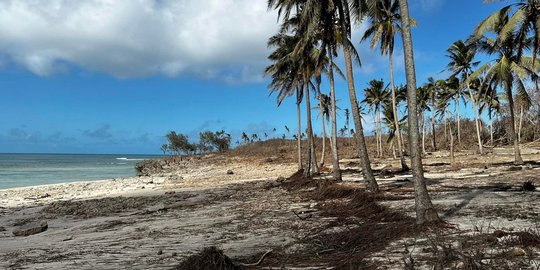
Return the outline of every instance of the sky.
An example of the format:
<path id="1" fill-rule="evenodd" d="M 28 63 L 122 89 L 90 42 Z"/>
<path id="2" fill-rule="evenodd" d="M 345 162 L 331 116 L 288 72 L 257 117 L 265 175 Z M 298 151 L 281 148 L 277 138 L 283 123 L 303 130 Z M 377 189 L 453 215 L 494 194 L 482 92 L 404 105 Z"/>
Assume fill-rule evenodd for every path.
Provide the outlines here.
<path id="1" fill-rule="evenodd" d="M 277 13 L 267 9 L 265 0 L 0 0 L 0 153 L 104 153 L 149 154 L 159 153 L 160 146 L 166 142 L 164 135 L 171 130 L 186 134 L 194 141 L 198 139 L 198 133 L 205 130 L 225 130 L 233 135 L 233 141 L 239 140 L 242 132 L 281 137 L 285 132 L 285 125 L 291 128 L 290 137 L 296 128 L 296 109 L 294 99 L 287 100 L 279 107 L 267 86 L 269 79 L 262 74 L 268 64 L 267 57 L 271 50 L 265 43 L 278 29 Z M 478 23 L 500 7 L 500 3 L 484 4 L 482 0 L 409 0 L 411 16 L 419 23 L 413 30 L 413 38 L 418 84 L 422 84 L 429 77 L 442 78 L 447 63 L 446 50 L 455 40 L 467 38 Z M 355 66 L 357 94 L 361 100 L 368 81 L 382 78 L 388 81 L 388 59 L 359 41 L 365 25 L 356 27 L 352 37 L 362 60 L 362 67 Z M 350 107 L 345 81 L 338 80 L 336 85 L 339 108 L 338 126 L 344 126 L 343 110 Z M 404 83 L 402 43 L 398 37 L 394 54 L 396 83 Z M 313 117 L 315 132 L 320 133 L 320 119 L 315 111 Z M 373 125 L 366 114 L 366 136 L 372 133 Z M 325 83 L 322 90 L 328 92 L 329 86 Z M 342 67 L 343 59 L 336 59 Z"/>

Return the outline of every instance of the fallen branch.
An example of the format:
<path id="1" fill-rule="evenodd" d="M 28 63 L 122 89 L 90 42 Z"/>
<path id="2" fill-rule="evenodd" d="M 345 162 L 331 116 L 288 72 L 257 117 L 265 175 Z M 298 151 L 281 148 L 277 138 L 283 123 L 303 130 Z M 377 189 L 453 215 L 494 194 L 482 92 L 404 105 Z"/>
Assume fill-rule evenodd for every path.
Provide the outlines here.
<path id="1" fill-rule="evenodd" d="M 247 264 L 245 263 L 240 263 L 241 266 L 249 267 L 253 266 L 257 266 L 261 264 L 266 256 L 272 252 L 272 250 L 269 250 L 263 254 L 259 260 L 255 263 L 251 263 Z"/>

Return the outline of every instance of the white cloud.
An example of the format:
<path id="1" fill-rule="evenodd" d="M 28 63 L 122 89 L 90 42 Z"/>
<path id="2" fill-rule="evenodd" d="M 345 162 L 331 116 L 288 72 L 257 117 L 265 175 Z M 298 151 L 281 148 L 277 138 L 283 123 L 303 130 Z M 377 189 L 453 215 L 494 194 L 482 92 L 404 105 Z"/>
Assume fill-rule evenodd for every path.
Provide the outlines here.
<path id="1" fill-rule="evenodd" d="M 175 76 L 185 74 L 195 75 L 201 78 L 225 78 L 236 77 L 240 80 L 257 79 L 261 75 L 268 51 L 266 41 L 277 29 L 276 14 L 267 10 L 265 0 L 126 0 L 0 0 L 0 57 L 42 76 L 68 71 L 71 65 L 87 70 L 106 73 L 120 78 L 158 75 Z"/>

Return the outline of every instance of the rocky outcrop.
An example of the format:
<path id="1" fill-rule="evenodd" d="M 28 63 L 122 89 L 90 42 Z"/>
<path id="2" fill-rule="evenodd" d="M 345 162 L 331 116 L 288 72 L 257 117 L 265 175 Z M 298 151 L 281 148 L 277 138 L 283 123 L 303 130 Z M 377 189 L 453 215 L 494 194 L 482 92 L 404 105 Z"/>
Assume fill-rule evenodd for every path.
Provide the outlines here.
<path id="1" fill-rule="evenodd" d="M 169 173 L 185 168 L 196 161 L 191 157 L 188 158 L 184 157 L 183 158 L 177 157 L 170 157 L 168 158 L 152 160 L 146 160 L 136 163 L 135 167 L 138 176 L 149 176 L 161 174 L 165 174 Z"/>
<path id="2" fill-rule="evenodd" d="M 22 226 L 13 230 L 13 234 L 16 236 L 28 236 L 40 233 L 46 231 L 48 228 L 48 223 L 45 221 L 36 221 L 38 222 L 33 222 Z"/>

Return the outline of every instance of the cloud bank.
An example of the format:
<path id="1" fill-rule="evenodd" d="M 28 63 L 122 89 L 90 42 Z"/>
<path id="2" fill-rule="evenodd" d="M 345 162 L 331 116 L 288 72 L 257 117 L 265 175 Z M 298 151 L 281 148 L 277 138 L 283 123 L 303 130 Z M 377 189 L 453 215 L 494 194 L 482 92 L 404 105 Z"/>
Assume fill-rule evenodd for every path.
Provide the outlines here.
<path id="1" fill-rule="evenodd" d="M 12 64 L 23 67 L 38 75 L 43 76 L 67 72 L 74 66 L 83 70 L 108 74 L 121 78 L 143 77 L 158 75 L 171 76 L 194 75 L 204 79 L 220 78 L 233 81 L 238 80 L 246 81 L 259 79 L 268 53 L 265 42 L 277 29 L 276 14 L 268 11 L 264 0 L 113 0 L 1 0 L 0 5 L 0 52 L 1 65 Z"/>

